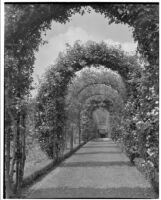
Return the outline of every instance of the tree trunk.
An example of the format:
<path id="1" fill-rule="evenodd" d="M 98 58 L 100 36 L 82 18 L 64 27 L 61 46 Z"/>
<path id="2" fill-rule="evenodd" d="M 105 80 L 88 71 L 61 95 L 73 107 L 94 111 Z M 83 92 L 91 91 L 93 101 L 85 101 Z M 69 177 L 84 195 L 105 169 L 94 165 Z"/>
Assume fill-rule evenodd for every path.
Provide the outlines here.
<path id="1" fill-rule="evenodd" d="M 15 120 L 12 114 L 10 109 L 11 103 L 11 99 L 9 97 L 9 92 L 8 88 L 5 88 L 5 136 L 5 150 L 4 148 L 5 154 L 5 159 L 4 157 L 5 167 L 4 171 L 5 177 L 5 190 L 6 188 L 5 194 L 6 198 L 10 198 L 13 194 L 13 190 L 12 183 L 10 177 L 10 161 L 11 157 L 10 152 L 10 148 L 11 144 L 10 139 L 11 125 L 15 126 Z"/>
<path id="2" fill-rule="evenodd" d="M 13 176 L 15 171 L 14 166 L 15 168 L 16 156 L 16 135 L 14 131 L 14 135 L 13 146 L 13 154 L 11 166 L 10 171 L 10 177 L 11 183 L 15 182 L 13 180 Z"/>
<path id="3" fill-rule="evenodd" d="M 12 190 L 10 178 L 10 173 L 9 175 L 10 169 L 10 133 L 8 129 L 6 132 L 6 139 L 5 137 L 6 143 L 5 141 L 6 145 L 6 149 L 5 162 L 5 187 L 6 191 L 5 192 L 6 198 L 10 198 L 12 194 Z"/>
<path id="4" fill-rule="evenodd" d="M 20 112 L 18 112 L 17 119 L 17 132 L 16 145 L 16 149 L 17 147 L 16 152 L 16 178 L 15 189 L 15 193 L 18 193 L 20 188 L 20 183 L 21 185 L 20 180 L 20 169 L 21 165 L 20 167 L 21 159 L 22 156 L 21 155 L 21 150 L 20 135 L 20 119 L 21 115 L 20 117 Z"/>
<path id="5" fill-rule="evenodd" d="M 22 130 L 20 135 L 21 137 L 21 154 L 22 156 L 20 162 L 20 170 L 19 168 L 20 172 L 20 178 L 19 176 L 20 187 L 21 187 L 23 179 L 24 171 L 25 162 L 26 158 L 25 151 L 25 114 L 23 114 L 21 118 L 21 120 Z"/>

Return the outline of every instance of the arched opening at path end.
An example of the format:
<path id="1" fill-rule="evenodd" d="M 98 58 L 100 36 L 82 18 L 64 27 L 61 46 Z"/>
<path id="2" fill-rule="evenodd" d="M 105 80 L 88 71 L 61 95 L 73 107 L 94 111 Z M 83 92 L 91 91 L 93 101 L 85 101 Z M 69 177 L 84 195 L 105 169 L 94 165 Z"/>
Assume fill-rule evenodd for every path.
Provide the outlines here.
<path id="1" fill-rule="evenodd" d="M 103 137 L 111 137 L 111 130 L 113 126 L 112 119 L 117 115 L 122 112 L 123 105 L 126 98 L 126 92 L 125 85 L 121 77 L 117 72 L 99 65 L 98 64 L 95 68 L 92 64 L 92 66 L 86 67 L 76 73 L 68 87 L 68 93 L 66 97 L 67 112 L 68 124 L 69 125 L 72 118 L 72 124 L 75 123 L 75 127 L 78 127 L 79 131 L 80 137 L 85 139 Z"/>
<path id="2" fill-rule="evenodd" d="M 109 111 L 104 108 L 102 104 L 99 108 L 94 111 L 93 110 L 93 115 L 94 123 L 96 124 L 97 132 L 97 137 L 106 138 L 104 137 L 111 138 L 111 128 L 110 119 L 110 115 Z"/>

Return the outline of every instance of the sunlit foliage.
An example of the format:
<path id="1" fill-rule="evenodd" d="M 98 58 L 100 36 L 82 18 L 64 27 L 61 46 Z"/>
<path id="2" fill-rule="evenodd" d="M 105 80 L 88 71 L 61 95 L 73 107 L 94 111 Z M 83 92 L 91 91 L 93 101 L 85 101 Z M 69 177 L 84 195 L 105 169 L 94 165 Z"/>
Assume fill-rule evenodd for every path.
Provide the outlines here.
<path id="1" fill-rule="evenodd" d="M 128 24 L 132 29 L 134 39 L 138 44 L 138 50 L 144 62 L 141 73 L 137 70 L 136 58 L 132 57 L 124 56 L 122 51 L 112 50 L 108 49 L 105 44 L 92 44 L 85 46 L 76 43 L 74 47 L 69 46 L 65 55 L 60 55 L 55 70 L 51 69 L 45 83 L 43 83 L 39 93 L 37 110 L 41 111 L 41 121 L 43 118 L 43 133 L 46 126 L 46 133 L 51 132 L 57 133 L 58 140 L 62 141 L 63 129 L 65 118 L 64 112 L 65 104 L 65 97 L 68 83 L 76 71 L 81 70 L 84 66 L 88 66 L 92 64 L 100 64 L 113 70 L 118 72 L 123 78 L 127 88 L 128 101 L 125 110 L 127 111 L 126 120 L 126 126 L 120 126 L 121 134 L 129 135 L 132 132 L 138 132 L 143 138 L 139 144 L 143 149 L 143 156 L 146 160 L 151 162 L 154 168 L 158 169 L 158 150 L 159 122 L 158 118 L 159 68 L 159 8 L 158 4 L 131 4 L 120 4 L 74 3 L 66 4 L 52 3 L 50 4 L 5 4 L 5 69 L 4 73 L 5 79 L 5 155 L 6 189 L 9 197 L 14 189 L 12 181 L 14 172 L 16 176 L 15 192 L 21 188 L 25 159 L 25 139 L 27 108 L 27 97 L 31 89 L 32 75 L 35 57 L 34 53 L 38 50 L 40 44 L 45 43 L 42 39 L 42 32 L 50 28 L 52 20 L 62 23 L 69 21 L 71 16 L 76 13 L 84 14 L 85 11 L 90 12 L 91 9 L 109 18 L 111 23 L 121 23 Z M 14 146 L 13 157 L 11 157 L 11 142 Z M 37 126 L 41 125 L 39 121 Z M 133 70 L 134 65 L 136 70 Z M 55 76 L 55 79 L 50 78 Z M 136 127 L 132 125 L 135 123 Z M 48 130 L 50 126 L 51 130 Z"/>

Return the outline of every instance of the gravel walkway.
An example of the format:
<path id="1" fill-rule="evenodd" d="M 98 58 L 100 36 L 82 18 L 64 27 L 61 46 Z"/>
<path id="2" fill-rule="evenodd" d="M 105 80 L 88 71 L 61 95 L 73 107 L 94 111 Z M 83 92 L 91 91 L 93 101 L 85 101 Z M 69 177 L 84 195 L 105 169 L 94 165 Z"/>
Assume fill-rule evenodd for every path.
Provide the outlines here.
<path id="1" fill-rule="evenodd" d="M 155 198 L 155 194 L 147 180 L 143 176 L 136 168 L 130 164 L 129 160 L 124 153 L 122 153 L 120 148 L 110 139 L 100 139 L 91 141 L 85 145 L 79 150 L 39 182 L 29 188 L 28 192 L 25 194 L 25 198 L 46 198 L 44 199 L 51 198 L 129 198 Z"/>

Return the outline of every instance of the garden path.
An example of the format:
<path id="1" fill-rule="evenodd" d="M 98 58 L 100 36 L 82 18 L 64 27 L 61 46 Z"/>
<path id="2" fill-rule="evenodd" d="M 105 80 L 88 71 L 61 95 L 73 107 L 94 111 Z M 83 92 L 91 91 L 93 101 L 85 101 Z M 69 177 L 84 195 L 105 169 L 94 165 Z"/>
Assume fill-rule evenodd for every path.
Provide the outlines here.
<path id="1" fill-rule="evenodd" d="M 25 196 L 25 198 L 81 198 L 155 198 L 155 195 L 150 185 L 150 184 L 136 168 L 136 167 L 131 164 L 128 158 L 114 142 L 110 139 L 104 138 L 106 139 L 99 139 L 90 141 L 70 157 L 60 164 L 60 166 L 55 169 L 47 175 L 40 181 L 35 184 L 31 187 L 29 189 Z"/>

